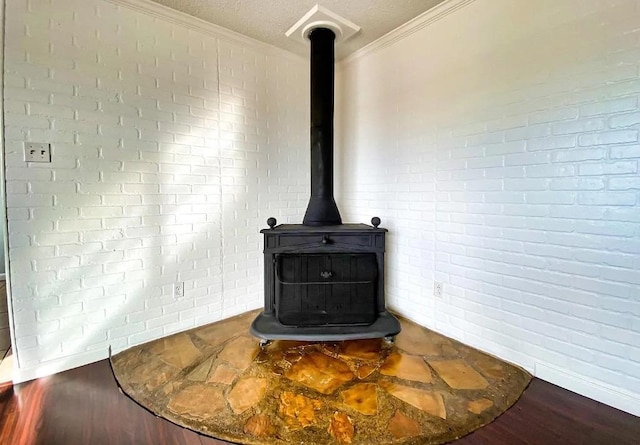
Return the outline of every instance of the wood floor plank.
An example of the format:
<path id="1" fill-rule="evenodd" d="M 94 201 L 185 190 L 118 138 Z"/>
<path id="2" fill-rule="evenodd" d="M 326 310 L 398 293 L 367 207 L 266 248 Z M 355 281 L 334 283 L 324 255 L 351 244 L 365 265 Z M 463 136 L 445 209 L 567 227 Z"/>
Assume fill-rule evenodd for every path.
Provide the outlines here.
<path id="1" fill-rule="evenodd" d="M 203 436 L 157 417 L 138 405 L 120 392 L 113 378 L 108 362 L 106 360 L 52 376 L 18 385 L 0 388 L 0 443 L 16 445 L 86 444 L 97 445 L 142 445 L 146 444 L 223 445 L 227 442 Z M 535 378 L 519 401 L 509 410 L 492 423 L 457 441 L 454 445 L 556 445 L 589 444 L 636 445 L 640 436 L 640 418 L 628 414 L 570 392 Z"/>
<path id="2" fill-rule="evenodd" d="M 2 419 L 0 430 L 0 443 L 23 444 L 92 444 L 156 444 L 221 445 L 226 443 L 206 437 L 204 442 L 199 435 L 159 418 L 139 406 L 120 392 L 111 373 L 107 360 L 42 379 L 36 380 L 7 389 L 0 400 L 0 412 Z"/>
<path id="3" fill-rule="evenodd" d="M 500 444 L 529 444 L 533 445 L 544 444 L 593 444 L 638 445 L 640 436 L 640 418 L 599 403 L 535 378 L 517 403 L 510 409 L 492 423 L 457 441 L 455 445 Z"/>

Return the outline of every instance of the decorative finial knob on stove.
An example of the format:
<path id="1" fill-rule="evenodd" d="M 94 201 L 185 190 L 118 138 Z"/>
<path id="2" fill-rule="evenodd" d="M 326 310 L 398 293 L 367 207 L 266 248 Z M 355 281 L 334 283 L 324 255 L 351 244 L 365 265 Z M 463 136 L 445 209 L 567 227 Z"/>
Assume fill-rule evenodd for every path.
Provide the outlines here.
<path id="1" fill-rule="evenodd" d="M 371 222 L 374 227 L 374 228 L 378 228 L 379 224 L 380 226 L 381 221 L 379 217 L 373 217 L 371 220 Z"/>
<path id="2" fill-rule="evenodd" d="M 267 224 L 272 230 L 277 223 L 277 222 L 276 218 L 272 217 L 271 217 L 267 219 Z"/>

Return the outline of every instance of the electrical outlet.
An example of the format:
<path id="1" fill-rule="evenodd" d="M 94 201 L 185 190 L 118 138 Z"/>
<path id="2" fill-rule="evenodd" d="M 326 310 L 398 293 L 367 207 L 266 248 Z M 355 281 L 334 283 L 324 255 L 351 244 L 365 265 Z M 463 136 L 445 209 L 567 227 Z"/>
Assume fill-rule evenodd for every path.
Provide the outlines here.
<path id="1" fill-rule="evenodd" d="M 176 282 L 174 288 L 174 297 L 177 298 L 182 298 L 186 295 L 185 294 L 184 282 Z"/>
<path id="2" fill-rule="evenodd" d="M 442 298 L 443 294 L 443 283 L 441 282 L 436 281 L 435 283 L 434 281 L 434 289 L 433 291 L 434 297 L 438 298 Z"/>
<path id="3" fill-rule="evenodd" d="M 24 158 L 25 162 L 36 162 L 51 163 L 51 155 L 50 144 L 46 143 L 42 143 L 24 142 Z"/>

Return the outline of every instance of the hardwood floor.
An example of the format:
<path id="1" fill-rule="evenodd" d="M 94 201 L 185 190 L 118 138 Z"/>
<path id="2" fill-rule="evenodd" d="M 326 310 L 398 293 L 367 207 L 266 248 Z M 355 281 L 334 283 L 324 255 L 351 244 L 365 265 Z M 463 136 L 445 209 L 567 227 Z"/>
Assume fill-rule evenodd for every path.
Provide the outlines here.
<path id="1" fill-rule="evenodd" d="M 0 388 L 0 443 L 16 445 L 68 445 L 83 444 L 138 445 L 147 444 L 222 445 L 226 442 L 199 435 L 155 416 L 120 393 L 111 373 L 108 362 L 104 360 L 99 362 L 49 377 L 18 385 Z M 535 378 L 519 401 L 513 407 L 491 424 L 455 442 L 455 445 L 506 444 L 548 444 L 604 444 L 611 445 L 638 444 L 640 436 L 640 418 L 628 414 L 570 392 Z"/>

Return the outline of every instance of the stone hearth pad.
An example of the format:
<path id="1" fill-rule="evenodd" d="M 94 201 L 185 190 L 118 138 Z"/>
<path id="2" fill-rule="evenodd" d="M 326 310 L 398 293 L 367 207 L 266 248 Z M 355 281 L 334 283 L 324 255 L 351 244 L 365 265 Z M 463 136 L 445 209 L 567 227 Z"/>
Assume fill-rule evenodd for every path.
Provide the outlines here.
<path id="1" fill-rule="evenodd" d="M 113 356 L 111 362 L 115 377 L 126 394 L 156 414 L 180 425 L 210 436 L 242 444 L 261 445 L 300 443 L 345 444 L 437 444 L 454 440 L 490 422 L 507 409 L 517 400 L 530 381 L 531 376 L 521 369 L 405 320 L 395 345 L 388 345 L 378 339 L 340 342 L 307 342 L 277 341 L 260 350 L 258 340 L 248 336 L 248 329 L 257 312 L 246 314 L 132 348 Z"/>

